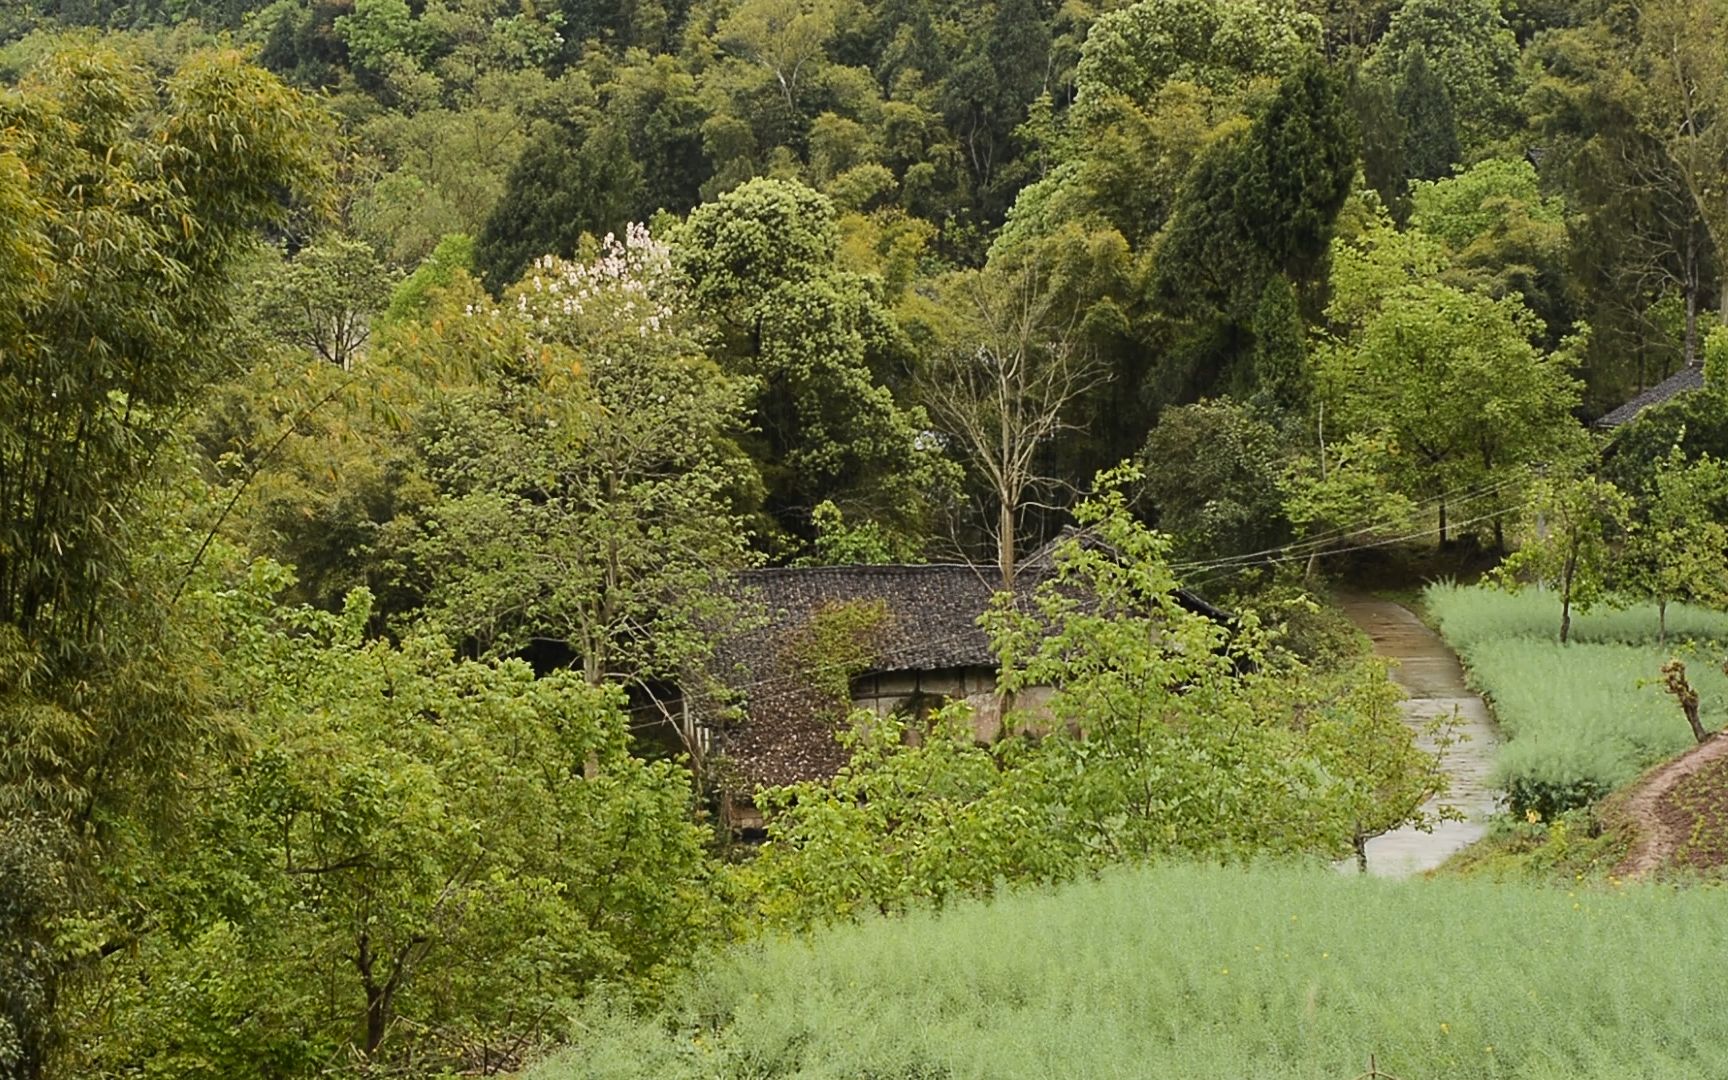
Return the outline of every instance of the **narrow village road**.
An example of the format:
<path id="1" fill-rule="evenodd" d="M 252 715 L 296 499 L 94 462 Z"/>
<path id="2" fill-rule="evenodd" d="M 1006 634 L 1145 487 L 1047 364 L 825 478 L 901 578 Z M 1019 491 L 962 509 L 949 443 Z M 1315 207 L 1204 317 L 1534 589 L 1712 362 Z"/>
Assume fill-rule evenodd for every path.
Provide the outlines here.
<path id="1" fill-rule="evenodd" d="M 1407 723 L 1419 730 L 1437 716 L 1458 715 L 1461 740 L 1448 749 L 1445 764 L 1453 785 L 1442 801 L 1464 812 L 1464 820 L 1441 822 L 1429 834 L 1408 827 L 1373 839 L 1367 846 L 1369 872 L 1382 877 L 1407 877 L 1438 866 L 1454 853 L 1482 836 L 1499 796 L 1487 783 L 1498 738 L 1485 702 L 1467 687 L 1459 660 L 1443 640 L 1400 603 L 1352 593 L 1341 598 L 1343 610 L 1372 640 L 1375 653 L 1396 662 L 1392 677 L 1407 692 L 1402 708 Z"/>

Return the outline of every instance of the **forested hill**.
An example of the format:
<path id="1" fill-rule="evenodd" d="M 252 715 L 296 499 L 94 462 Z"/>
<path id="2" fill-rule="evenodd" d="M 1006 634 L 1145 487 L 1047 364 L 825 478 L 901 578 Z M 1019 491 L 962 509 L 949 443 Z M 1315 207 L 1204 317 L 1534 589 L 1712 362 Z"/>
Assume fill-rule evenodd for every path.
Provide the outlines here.
<path id="1" fill-rule="evenodd" d="M 1499 212 L 1439 226 L 1459 263 L 1454 272 L 1520 298 L 1543 322 L 1542 341 L 1554 346 L 1581 320 L 1593 328 L 1584 363 L 1587 409 L 1599 414 L 1674 368 L 1687 344 L 1687 311 L 1715 308 L 1712 230 L 1688 204 L 1704 185 L 1662 145 L 1666 109 L 1660 42 L 1641 43 L 1624 4 L 1546 0 L 1276 0 L 1175 0 L 1140 4 L 911 0 L 606 0 L 275 0 L 22 0 L 0 16 L 0 41 L 40 28 L 84 26 L 150 31 L 163 58 L 211 34 L 231 34 L 292 83 L 326 92 L 351 137 L 342 221 L 393 264 L 411 270 L 448 233 L 477 236 L 476 268 L 494 291 L 514 281 L 529 260 L 667 211 L 678 215 L 756 175 L 797 179 L 828 195 L 847 217 L 846 255 L 899 285 L 937 265 L 978 265 L 988 252 L 1068 228 L 1093 256 L 1084 285 L 1094 344 L 1111 361 L 1118 403 L 1135 405 L 1087 466 L 1120 458 L 1162 404 L 1248 385 L 1255 304 L 1270 275 L 1289 275 L 1313 318 L 1326 229 L 1356 163 L 1399 223 L 1411 217 L 1408 181 L 1446 178 L 1458 164 L 1501 163 L 1450 201 L 1489 199 Z M 1303 179 L 1305 192 L 1242 188 L 1221 204 L 1222 185 L 1253 184 L 1211 152 L 1259 112 L 1275 81 L 1311 46 L 1329 57 L 1342 107 L 1278 149 L 1268 176 Z M 1673 0 L 1649 8 L 1686 24 L 1695 1 Z"/>
<path id="2" fill-rule="evenodd" d="M 730 943 L 1162 860 L 1364 859 L 1372 836 L 1433 821 L 1442 774 L 1395 709 L 1397 690 L 1320 587 L 1344 566 L 1497 571 L 1502 584 L 1557 583 L 1560 627 L 1601 599 L 1648 599 L 1665 645 L 1670 603 L 1724 604 L 1728 565 L 1728 0 L 997 0 L 0 0 L 0 1079 L 493 1076 L 572 1036 L 571 1007 L 603 992 L 625 1008 L 681 999 L 688 971 Z M 1521 810 L 1572 812 L 1605 788 L 1529 757 Z M 1691 693 L 1680 662 L 1660 670 L 1677 699 Z"/>

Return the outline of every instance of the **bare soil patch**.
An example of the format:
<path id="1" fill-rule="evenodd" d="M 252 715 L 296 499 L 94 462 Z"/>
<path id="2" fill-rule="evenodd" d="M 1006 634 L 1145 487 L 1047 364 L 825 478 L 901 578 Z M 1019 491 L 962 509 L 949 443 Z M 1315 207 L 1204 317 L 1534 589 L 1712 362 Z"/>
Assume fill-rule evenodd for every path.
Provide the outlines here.
<path id="1" fill-rule="evenodd" d="M 1650 771 L 1605 809 L 1605 818 L 1629 825 L 1635 838 L 1630 854 L 1615 872 L 1621 876 L 1640 876 L 1673 866 L 1705 871 L 1728 864 L 1728 735 L 1718 733 L 1688 752 Z"/>

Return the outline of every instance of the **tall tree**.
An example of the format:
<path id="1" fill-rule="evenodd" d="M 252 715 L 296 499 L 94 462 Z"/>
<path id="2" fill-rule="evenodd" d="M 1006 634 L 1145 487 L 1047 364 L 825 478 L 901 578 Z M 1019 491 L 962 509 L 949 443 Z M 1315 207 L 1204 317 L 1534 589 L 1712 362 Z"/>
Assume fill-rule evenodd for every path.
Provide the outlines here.
<path id="1" fill-rule="evenodd" d="M 1076 77 L 1079 110 L 1083 112 L 1117 94 L 1143 106 L 1151 103 L 1158 91 L 1171 81 L 1190 82 L 1214 92 L 1230 93 L 1256 78 L 1280 78 L 1292 70 L 1320 43 L 1320 21 L 1313 16 L 1256 0 L 1144 0 L 1100 15 L 1089 31 Z"/>
<path id="2" fill-rule="evenodd" d="M 994 220 L 1004 211 L 1008 200 L 995 193 L 1004 164 L 1014 149 L 1012 133 L 1026 119 L 1029 108 L 1046 83 L 1051 37 L 1049 27 L 1036 0 L 1000 0 L 988 29 L 970 45 L 943 82 L 941 108 L 964 149 L 975 185 L 990 196 L 985 203 L 987 215 Z"/>
<path id="3" fill-rule="evenodd" d="M 1541 169 L 1543 184 L 1564 193 L 1569 210 L 1570 257 L 1567 276 L 1589 314 L 1593 332 L 1588 374 L 1596 405 L 1609 408 L 1666 375 L 1676 362 L 1693 363 L 1700 359 L 1699 313 L 1705 306 L 1713 252 L 1696 204 L 1665 149 L 1662 130 L 1648 130 L 1641 119 L 1645 90 L 1627 76 L 1626 44 L 1636 24 L 1603 17 L 1583 27 L 1542 35 L 1529 46 L 1533 82 L 1525 102 L 1545 148 Z M 1677 336 L 1658 314 L 1676 297 L 1682 316 Z"/>
<path id="4" fill-rule="evenodd" d="M 1281 81 L 1277 93 L 1245 132 L 1220 142 L 1197 164 L 1157 250 L 1157 275 L 1162 289 L 1173 296 L 1197 299 L 1225 308 L 1246 320 L 1269 277 L 1280 272 L 1299 282 L 1309 282 L 1324 260 L 1336 217 L 1345 202 L 1356 167 L 1355 132 L 1338 75 L 1315 57 Z"/>
<path id="5" fill-rule="evenodd" d="M 1657 140 L 1696 206 L 1720 264 L 1728 250 L 1728 4 L 1720 0 L 1656 0 L 1638 6 L 1637 44 L 1632 59 L 1642 83 L 1640 118 L 1645 131 Z M 1728 274 L 1720 274 L 1720 317 L 1728 322 Z"/>
<path id="6" fill-rule="evenodd" d="M 1454 166 L 1462 157 L 1450 91 L 1430 65 L 1424 48 L 1411 49 L 1398 76 L 1393 104 L 1404 125 L 1401 153 L 1406 180 L 1435 180 L 1450 175 Z"/>
<path id="7" fill-rule="evenodd" d="M 839 9 L 834 0 L 743 0 L 716 30 L 716 41 L 764 69 L 773 77 L 789 114 L 799 113 L 798 97 L 805 82 L 825 58 L 825 47 L 835 32 Z"/>
<path id="8" fill-rule="evenodd" d="M 444 625 L 491 655 L 508 655 L 539 640 L 567 646 L 587 681 L 645 688 L 655 680 L 671 681 L 705 657 L 708 602 L 718 603 L 724 582 L 747 563 L 745 523 L 732 497 L 753 487 L 735 442 L 746 425 L 742 381 L 724 376 L 701 351 L 702 329 L 680 294 L 666 246 L 635 225 L 587 264 L 546 258 L 506 296 L 498 314 L 480 313 L 494 337 L 477 361 L 498 373 L 475 390 L 453 392 L 428 415 L 421 437 L 429 474 L 442 492 L 424 548 L 434 583 L 431 600 Z"/>
<path id="9" fill-rule="evenodd" d="M 767 492 L 767 507 L 782 538 L 809 539 L 813 508 L 831 499 L 850 521 L 874 521 L 916 537 L 924 534 L 944 472 L 939 453 L 918 436 L 925 425 L 917 411 L 901 407 L 888 381 L 904 343 L 868 281 L 834 269 L 838 236 L 832 202 L 801 184 L 759 178 L 695 209 L 675 240 L 675 256 L 700 311 L 723 332 L 722 367 L 755 381 L 754 420 L 759 434 L 747 441 L 760 465 Z"/>
<path id="10" fill-rule="evenodd" d="M 1582 435 L 1571 415 L 1579 391 L 1571 373 L 1577 346 L 1545 353 L 1532 342 L 1542 327 L 1517 298 L 1499 299 L 1432 281 L 1433 268 L 1444 265 L 1422 254 L 1423 236 L 1402 237 L 1384 220 L 1356 245 L 1338 245 L 1329 315 L 1345 332 L 1321 357 L 1321 384 L 1329 415 L 1347 430 L 1380 438 L 1397 448 L 1398 489 L 1417 498 L 1437 499 L 1438 529 L 1443 541 L 1449 530 L 1447 492 L 1476 491 L 1506 477 L 1505 470 L 1536 462 Z"/>
<path id="11" fill-rule="evenodd" d="M 36 992 L 28 996 L 8 1056 L 11 1075 L 38 1077 L 52 1046 L 55 985 L 74 965 L 126 944 L 126 930 L 101 874 L 125 872 L 127 850 L 167 817 L 188 761 L 221 742 L 180 649 L 192 647 L 173 575 L 188 572 L 144 545 L 146 499 L 169 459 L 176 420 L 231 360 L 219 346 L 231 259 L 255 240 L 254 229 L 286 220 L 286 195 L 327 175 L 328 127 L 312 104 L 233 52 L 195 53 L 163 82 L 112 50 L 79 43 L 52 52 L 11 91 L 0 92 L 0 127 L 11 133 L 0 153 L 0 470 L 0 809 L 14 856 L 21 840 L 9 823 L 37 836 L 22 849 L 51 855 L 61 914 L 85 911 L 95 940 L 69 943 L 30 895 L 43 879 L 18 881 L 22 926 L 7 927 L 41 952 Z M 15 883 L 0 878 L 1 898 Z"/>
<path id="12" fill-rule="evenodd" d="M 930 409 L 933 420 L 983 482 L 995 512 L 983 515 L 994 541 L 996 566 L 1001 588 L 1012 591 L 1015 583 L 1022 522 L 1033 499 L 1054 499 L 1060 481 L 1048 474 L 1050 442 L 1071 423 L 1070 406 L 1090 388 L 1098 373 L 1078 336 L 1074 320 L 1063 318 L 1047 268 L 1031 260 L 1007 267 L 993 264 L 952 284 L 952 306 L 958 317 L 945 347 L 928 361 L 920 398 Z"/>
<path id="13" fill-rule="evenodd" d="M 1459 140 L 1466 150 L 1474 150 L 1505 134 L 1515 122 L 1519 82 L 1519 50 L 1516 38 L 1506 22 L 1498 0 L 1406 0 L 1396 10 L 1368 62 L 1372 71 L 1394 78 L 1404 71 L 1413 53 L 1424 52 L 1435 75 L 1445 84 L 1457 120 Z"/>
<path id="14" fill-rule="evenodd" d="M 582 236 L 621 232 L 629 221 L 643 214 L 644 179 L 641 167 L 631 155 L 628 140 L 619 129 L 603 121 L 594 126 L 548 125 L 537 140 L 530 144 L 509 175 L 503 194 L 478 236 L 475 255 L 476 266 L 488 288 L 497 293 L 513 282 L 532 261 L 544 255 L 572 257 Z"/>

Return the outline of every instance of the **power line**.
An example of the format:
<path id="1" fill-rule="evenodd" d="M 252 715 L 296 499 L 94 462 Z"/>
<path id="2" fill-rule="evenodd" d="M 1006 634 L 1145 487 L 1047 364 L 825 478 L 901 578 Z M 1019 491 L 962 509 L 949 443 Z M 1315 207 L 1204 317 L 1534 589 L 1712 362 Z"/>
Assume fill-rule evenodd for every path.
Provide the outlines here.
<path id="1" fill-rule="evenodd" d="M 1337 540 L 1373 531 L 1380 523 L 1372 519 L 1359 519 L 1356 523 L 1334 529 L 1328 532 L 1261 551 L 1224 557 L 1214 560 L 1202 560 L 1170 563 L 1171 569 L 1179 571 L 1198 569 L 1207 570 L 1238 564 L 1247 565 L 1262 557 L 1300 551 L 1311 548 L 1322 548 Z M 1456 489 L 1434 496 L 1412 505 L 1412 511 L 1420 511 L 1443 503 L 1454 502 L 1464 506 L 1520 482 L 1515 478 L 1507 478 L 1497 483 L 1481 487 Z"/>
<path id="2" fill-rule="evenodd" d="M 1441 531 L 1437 525 L 1423 530 L 1356 546 L 1317 552 L 1273 557 L 1252 563 L 1234 564 L 1214 568 L 1214 573 L 1204 575 L 1198 580 L 1203 581 L 1213 580 L 1220 576 L 1222 570 L 1275 565 L 1312 557 L 1328 557 L 1384 547 L 1410 540 L 1437 536 Z M 1449 524 L 1449 528 L 1461 528 L 1502 517 L 1515 511 L 1517 507 L 1504 507 L 1492 512 Z"/>

